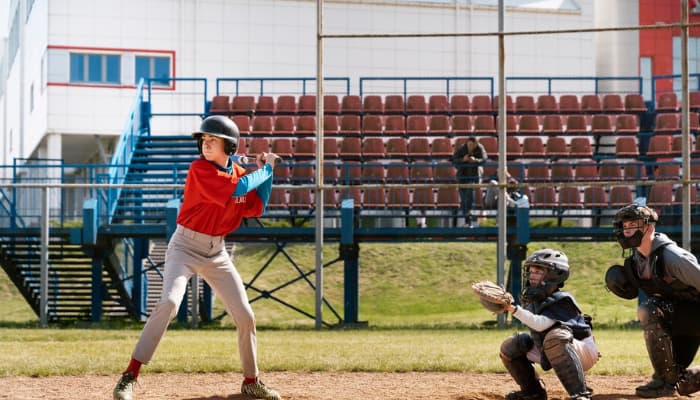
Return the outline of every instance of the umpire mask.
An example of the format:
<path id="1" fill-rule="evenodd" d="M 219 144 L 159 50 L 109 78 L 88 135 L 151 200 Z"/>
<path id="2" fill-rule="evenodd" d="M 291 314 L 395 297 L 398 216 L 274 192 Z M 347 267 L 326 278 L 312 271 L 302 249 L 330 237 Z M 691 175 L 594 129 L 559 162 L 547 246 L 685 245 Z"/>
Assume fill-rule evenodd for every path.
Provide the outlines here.
<path id="1" fill-rule="evenodd" d="M 624 251 L 626 249 L 636 248 L 640 245 L 643 237 L 650 224 L 655 224 L 658 220 L 658 216 L 655 211 L 645 206 L 634 203 L 624 207 L 617 212 L 613 224 L 614 228 L 613 232 L 618 242 Z M 638 221 L 639 223 L 634 233 L 629 236 L 625 236 L 624 222 Z"/>

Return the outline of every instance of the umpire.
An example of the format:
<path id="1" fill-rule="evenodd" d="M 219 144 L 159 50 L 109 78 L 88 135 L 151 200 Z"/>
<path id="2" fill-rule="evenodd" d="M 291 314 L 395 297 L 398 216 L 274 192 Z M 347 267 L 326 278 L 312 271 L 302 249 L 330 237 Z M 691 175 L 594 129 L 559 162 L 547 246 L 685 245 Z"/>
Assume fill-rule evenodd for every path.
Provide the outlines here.
<path id="1" fill-rule="evenodd" d="M 655 231 L 655 225 L 658 220 L 657 212 L 645 206 L 632 204 L 622 208 L 615 214 L 614 233 L 623 251 L 630 249 L 631 253 L 624 259 L 624 265 L 615 265 L 609 268 L 606 274 L 606 285 L 617 296 L 627 299 L 636 298 L 640 289 L 647 298 L 638 307 L 637 315 L 642 326 L 647 350 L 654 372 L 651 381 L 636 388 L 636 395 L 645 398 L 655 398 L 675 395 L 676 389 L 679 394 L 686 395 L 700 390 L 700 368 L 687 369 L 693 360 L 700 344 L 700 320 L 697 316 L 697 311 L 700 307 L 700 267 L 694 255 L 680 247 L 666 235 Z"/>

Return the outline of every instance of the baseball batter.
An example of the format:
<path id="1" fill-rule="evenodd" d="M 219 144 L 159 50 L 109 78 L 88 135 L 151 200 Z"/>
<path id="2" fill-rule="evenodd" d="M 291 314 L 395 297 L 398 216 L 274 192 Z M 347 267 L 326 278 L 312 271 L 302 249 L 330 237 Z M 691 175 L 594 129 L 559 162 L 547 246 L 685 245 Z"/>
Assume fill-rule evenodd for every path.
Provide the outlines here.
<path id="1" fill-rule="evenodd" d="M 196 140 L 201 157 L 191 163 L 186 180 L 183 202 L 177 220 L 178 225 L 169 243 L 165 258 L 163 285 L 161 297 L 148 319 L 132 354 L 131 360 L 112 393 L 114 400 L 132 400 L 133 389 L 139 374 L 141 365 L 149 363 L 170 322 L 175 316 L 185 293 L 189 278 L 194 274 L 198 274 L 210 285 L 233 319 L 237 329 L 239 350 L 244 378 L 241 389 L 242 394 L 262 399 L 280 400 L 280 395 L 258 379 L 258 370 L 256 357 L 256 331 L 254 314 L 250 306 L 242 279 L 233 264 L 224 242 L 225 236 L 239 227 L 243 218 L 261 216 L 266 206 L 271 192 L 274 162 L 279 158 L 273 153 L 262 153 L 256 159 L 258 170 L 247 174 L 245 169 L 232 162 L 231 156 L 235 154 L 239 140 L 239 131 L 235 123 L 225 116 L 211 116 L 204 119 L 199 130 L 191 134 Z"/>
<path id="2" fill-rule="evenodd" d="M 532 253 L 524 262 L 524 289 L 522 295 L 523 307 L 509 305 L 509 312 L 530 328 L 530 333 L 517 333 L 503 342 L 500 351 L 500 356 L 506 368 L 522 390 L 507 393 L 506 400 L 547 400 L 547 394 L 532 363 L 540 363 L 544 370 L 554 369 L 557 376 L 572 400 L 591 400 L 592 390 L 586 385 L 585 372 L 598 361 L 600 355 L 593 337 L 590 319 L 583 315 L 572 294 L 560 290 L 569 276 L 570 267 L 567 256 L 561 251 L 550 249 L 543 249 Z"/>
<path id="3" fill-rule="evenodd" d="M 700 368 L 688 368 L 695 357 L 700 343 L 700 320 L 697 315 L 700 304 L 700 267 L 695 256 L 679 246 L 665 234 L 654 231 L 659 215 L 652 209 L 643 205 L 631 204 L 620 209 L 615 215 L 614 233 L 623 251 L 632 249 L 623 266 L 614 265 L 606 272 L 606 285 L 615 294 L 626 299 L 636 298 L 640 289 L 647 297 L 637 308 L 637 316 L 643 329 L 646 347 L 654 372 L 649 382 L 636 388 L 636 395 L 645 398 L 672 396 L 676 393 L 687 395 L 700 390 Z"/>

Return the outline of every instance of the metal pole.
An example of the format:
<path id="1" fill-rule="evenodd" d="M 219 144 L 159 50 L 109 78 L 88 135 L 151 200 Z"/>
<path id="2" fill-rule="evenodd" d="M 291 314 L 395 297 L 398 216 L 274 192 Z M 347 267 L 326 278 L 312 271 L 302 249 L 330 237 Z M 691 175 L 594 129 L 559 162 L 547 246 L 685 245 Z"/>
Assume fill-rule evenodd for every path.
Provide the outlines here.
<path id="1" fill-rule="evenodd" d="M 506 187 L 504 186 L 507 182 L 506 175 L 506 112 L 505 64 L 504 31 L 504 0 L 499 0 L 498 5 L 498 29 L 499 33 L 498 40 L 499 67 L 498 72 L 499 97 L 498 106 L 498 149 L 499 153 L 498 158 L 498 171 L 499 189 L 497 218 L 498 232 L 497 257 L 497 283 L 505 286 L 506 237 L 506 224 L 507 220 L 506 197 Z M 505 328 L 505 314 L 502 313 L 497 316 L 499 328 Z"/>
<path id="2" fill-rule="evenodd" d="M 45 186 L 42 190 L 42 205 L 41 228 L 40 281 L 40 325 L 44 328 L 48 326 L 48 294 L 49 264 L 48 265 L 49 256 L 49 188 Z"/>
<path id="3" fill-rule="evenodd" d="M 688 27 L 681 27 L 681 59 L 682 75 L 681 79 L 682 83 L 681 113 L 682 141 L 682 214 L 685 218 L 682 219 L 682 247 L 687 250 L 691 250 L 690 202 L 691 200 L 690 185 L 689 181 L 691 177 L 690 170 L 690 146 L 691 140 L 689 134 L 689 115 L 688 70 Z M 681 0 L 681 17 L 683 23 L 688 23 L 688 0 Z"/>
<path id="4" fill-rule="evenodd" d="M 199 275 L 195 274 L 192 276 L 191 285 L 192 296 L 191 313 L 192 313 L 191 326 L 196 329 L 199 325 L 200 320 L 199 301 L 200 303 L 199 294 L 200 280 Z"/>
<path id="5" fill-rule="evenodd" d="M 324 155 L 323 138 L 324 136 L 323 127 L 323 41 L 322 37 L 323 31 L 323 0 L 317 0 L 317 65 L 316 80 L 317 84 L 316 101 L 316 162 L 315 181 L 316 185 L 315 192 L 316 213 L 315 224 L 315 238 L 316 242 L 315 249 L 315 329 L 319 331 L 322 327 L 323 318 L 322 316 L 323 308 L 323 246 L 324 242 L 323 238 L 324 202 L 322 184 L 323 186 L 323 175 Z"/>

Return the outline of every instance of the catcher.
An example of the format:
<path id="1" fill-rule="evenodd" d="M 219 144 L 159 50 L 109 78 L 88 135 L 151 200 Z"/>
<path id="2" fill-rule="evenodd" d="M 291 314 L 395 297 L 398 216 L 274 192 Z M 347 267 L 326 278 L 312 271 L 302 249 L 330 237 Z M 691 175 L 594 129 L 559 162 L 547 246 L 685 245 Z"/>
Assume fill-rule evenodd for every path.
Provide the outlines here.
<path id="1" fill-rule="evenodd" d="M 499 297 L 503 303 L 509 302 L 501 306 L 490 306 L 491 311 L 502 312 L 508 311 L 531 329 L 529 333 L 517 333 L 503 342 L 500 349 L 500 356 L 506 368 L 521 389 L 507 394 L 505 398 L 509 400 L 547 400 L 547 393 L 532 363 L 540 363 L 543 370 L 553 369 L 572 400 L 591 400 L 592 391 L 586 384 L 584 372 L 591 368 L 598 360 L 600 355 L 593 337 L 590 317 L 583 315 L 579 307 L 571 294 L 560 290 L 569 276 L 570 269 L 567 256 L 561 251 L 550 249 L 543 249 L 532 253 L 524 263 L 524 288 L 521 297 L 523 307 L 514 305 L 509 294 Z M 482 303 L 489 303 L 494 301 L 480 295 Z"/>
<path id="2" fill-rule="evenodd" d="M 637 308 L 637 316 L 643 329 L 647 350 L 654 372 L 650 382 L 636 388 L 636 395 L 645 399 L 675 395 L 676 389 L 680 395 L 688 395 L 700 390 L 700 367 L 688 368 L 695 357 L 700 343 L 700 320 L 696 317 L 700 305 L 700 266 L 695 256 L 682 248 L 664 234 L 654 230 L 659 216 L 650 208 L 635 203 L 622 208 L 615 214 L 614 233 L 623 250 L 632 249 L 622 265 L 615 265 L 609 268 L 605 277 L 607 287 L 617 296 L 627 299 L 635 299 L 640 289 L 647 297 Z"/>

